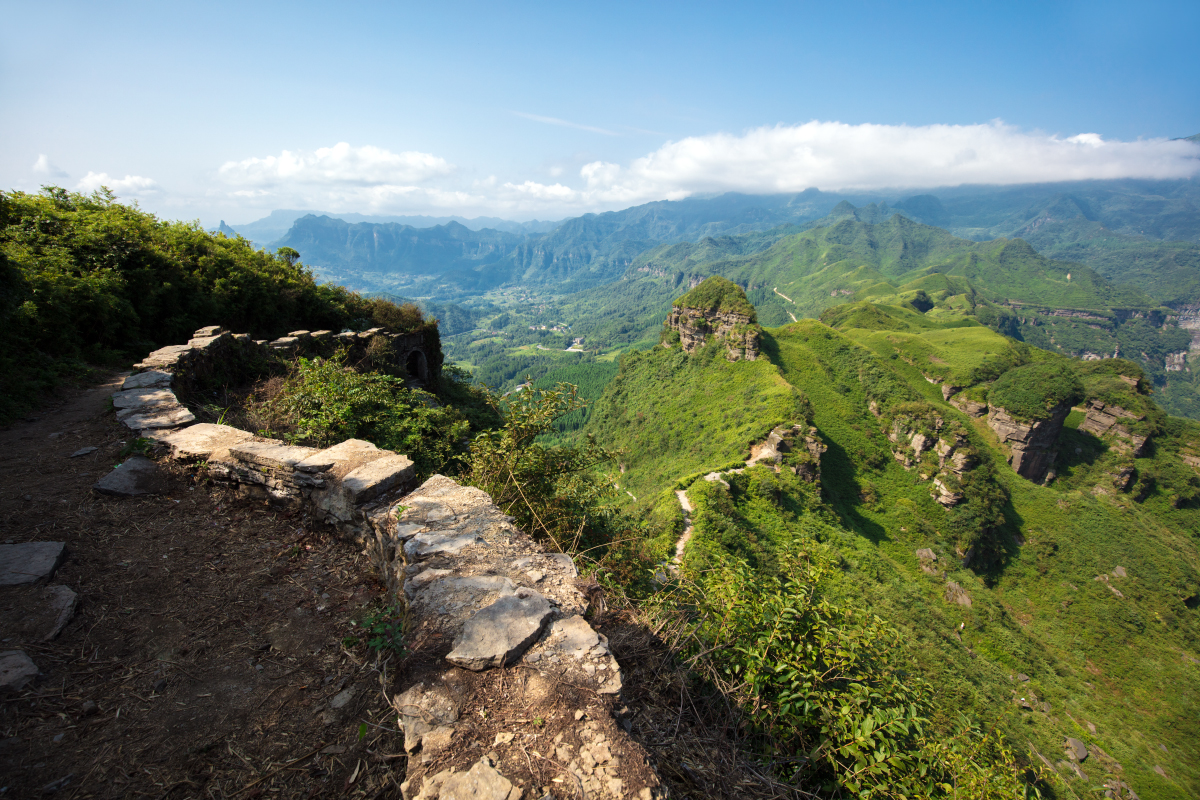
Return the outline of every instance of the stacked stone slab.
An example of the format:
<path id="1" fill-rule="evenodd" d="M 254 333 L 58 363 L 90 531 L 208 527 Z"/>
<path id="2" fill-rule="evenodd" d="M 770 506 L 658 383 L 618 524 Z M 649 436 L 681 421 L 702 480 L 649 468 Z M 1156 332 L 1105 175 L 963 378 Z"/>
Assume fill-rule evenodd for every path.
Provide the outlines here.
<path id="1" fill-rule="evenodd" d="M 604 636 L 594 631 L 583 615 L 589 604 L 570 556 L 545 552 L 494 505 L 486 493 L 436 475 L 401 501 L 394 514 L 390 542 L 408 606 L 408 642 L 414 652 L 406 688 L 393 699 L 410 757 L 404 797 L 428 800 L 465 796 L 495 798 L 541 796 L 539 787 L 519 787 L 511 778 L 527 764 L 524 749 L 532 745 L 509 733 L 475 741 L 471 721 L 479 719 L 483 701 L 467 689 L 469 674 L 499 667 L 519 667 L 524 679 L 552 689 L 560 684 L 583 689 L 588 696 L 614 698 L 621 690 L 620 670 Z M 572 733 L 538 746 L 557 754 L 553 770 L 563 786 L 579 786 L 589 798 L 650 798 L 658 793 L 657 785 L 625 786 L 615 770 L 621 759 L 645 759 L 645 753 L 608 714 L 573 726 Z M 560 699 L 554 713 L 569 721 L 585 719 L 585 709 Z"/>
<path id="2" fill-rule="evenodd" d="M 1085 419 L 1078 428 L 1098 437 L 1108 435 L 1115 436 L 1123 449 L 1130 450 L 1134 458 L 1142 457 L 1145 453 L 1148 437 L 1131 432 L 1128 427 L 1129 423 L 1143 421 L 1146 415 L 1139 415 L 1113 404 L 1106 404 L 1098 400 L 1091 400 L 1087 402 Z"/>
<path id="3" fill-rule="evenodd" d="M 236 485 L 242 494 L 285 503 L 306 503 L 323 519 L 359 543 L 374 543 L 387 524 L 387 516 L 396 499 L 410 487 L 415 473 L 410 459 L 361 440 L 348 440 L 327 449 L 295 446 L 261 437 L 224 425 L 204 423 L 173 431 L 153 433 L 153 439 L 167 446 L 172 457 L 184 461 L 206 461 L 209 474 L 214 479 Z"/>

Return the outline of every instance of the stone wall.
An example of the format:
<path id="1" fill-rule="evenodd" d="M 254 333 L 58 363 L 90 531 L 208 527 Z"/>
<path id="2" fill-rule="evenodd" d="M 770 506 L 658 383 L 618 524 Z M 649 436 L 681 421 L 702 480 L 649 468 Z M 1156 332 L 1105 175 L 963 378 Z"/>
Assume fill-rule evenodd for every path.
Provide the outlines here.
<path id="1" fill-rule="evenodd" d="M 217 331 L 184 349 L 166 348 L 146 359 L 113 398 L 126 426 L 164 445 L 172 458 L 205 463 L 212 478 L 235 485 L 239 492 L 287 504 L 305 504 L 368 552 L 392 597 L 406 609 L 406 643 L 410 651 L 392 700 L 404 733 L 408 767 L 402 793 L 406 800 L 506 800 L 575 795 L 603 800 L 662 798 L 662 788 L 643 748 L 629 735 L 629 709 L 620 706 L 621 671 L 605 637 L 593 629 L 586 616 L 600 595 L 598 585 L 581 579 L 570 556 L 546 552 L 497 508 L 486 493 L 435 475 L 414 491 L 411 460 L 356 439 L 323 449 L 293 446 L 220 424 L 197 424 L 172 391 L 175 373 L 227 348 L 246 347 L 245 340 Z M 282 340 L 266 346 L 299 346 Z"/>

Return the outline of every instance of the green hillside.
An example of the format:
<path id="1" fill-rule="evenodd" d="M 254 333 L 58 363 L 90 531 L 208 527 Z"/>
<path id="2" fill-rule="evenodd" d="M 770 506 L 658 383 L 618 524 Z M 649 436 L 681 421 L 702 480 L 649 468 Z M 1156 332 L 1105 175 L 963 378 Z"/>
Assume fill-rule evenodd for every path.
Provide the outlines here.
<path id="1" fill-rule="evenodd" d="M 744 596 L 759 597 L 770 576 L 807 575 L 792 591 L 812 591 L 839 607 L 867 609 L 898 629 L 902 654 L 935 689 L 933 724 L 949 726 L 960 711 L 1002 732 L 1023 762 L 1048 769 L 1043 789 L 1051 797 L 1090 798 L 1102 783 L 1124 780 L 1143 798 L 1186 798 L 1200 793 L 1200 611 L 1200 475 L 1184 458 L 1200 464 L 1200 425 L 1156 412 L 1137 366 L 1126 361 L 1080 362 L 1030 347 L 969 320 L 934 320 L 908 307 L 859 304 L 831 309 L 825 323 L 809 320 L 764 331 L 761 361 L 728 363 L 710 346 L 689 357 L 668 348 L 628 355 L 585 428 L 603 444 L 621 450 L 626 472 L 621 478 L 651 519 L 656 551 L 665 555 L 682 519 L 671 488 L 687 484 L 696 529 L 683 564 L 690 579 L 720 597 L 735 582 Z M 1057 480 L 1043 487 L 1015 475 L 986 420 L 968 416 L 944 400 L 941 387 L 950 381 L 972 397 L 1003 381 L 1036 390 L 1039 365 L 1067 371 L 1086 399 L 1106 400 L 1151 413 L 1154 444 L 1145 458 L 1133 458 L 1117 437 L 1098 438 L 1078 429 L 1083 414 L 1073 414 L 1060 437 Z M 749 444 L 776 423 L 810 419 L 826 445 L 818 486 L 765 465 L 709 482 L 695 476 L 747 457 Z M 895 431 L 955 438 L 973 465 L 962 477 L 963 502 L 947 509 L 934 500 L 931 484 L 939 459 L 928 450 L 906 470 Z M 1079 777 L 1064 757 L 1064 738 L 1074 736 L 1094 748 Z M 720 648 L 719 634 L 709 631 L 720 665 L 750 669 Z M 744 559 L 752 573 L 742 582 L 724 566 L 730 556 Z M 774 679 L 761 674 L 749 698 L 771 696 Z M 819 569 L 796 573 L 796 547 Z M 763 712 L 756 718 L 778 727 L 784 717 Z M 1114 481 L 1127 466 L 1132 472 L 1124 491 Z M 774 741 L 792 741 L 777 727 Z M 937 561 L 917 557 L 927 547 Z"/>

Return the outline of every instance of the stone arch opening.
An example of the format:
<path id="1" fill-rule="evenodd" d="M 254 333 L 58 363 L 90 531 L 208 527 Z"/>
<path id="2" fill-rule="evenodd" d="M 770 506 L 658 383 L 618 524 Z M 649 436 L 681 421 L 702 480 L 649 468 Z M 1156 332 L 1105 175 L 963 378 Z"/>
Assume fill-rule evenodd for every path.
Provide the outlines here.
<path id="1" fill-rule="evenodd" d="M 428 383 L 429 375 L 428 363 L 425 354 L 419 349 L 414 349 L 407 354 L 405 361 L 405 368 L 408 375 L 411 379 L 419 380 L 424 383 Z"/>

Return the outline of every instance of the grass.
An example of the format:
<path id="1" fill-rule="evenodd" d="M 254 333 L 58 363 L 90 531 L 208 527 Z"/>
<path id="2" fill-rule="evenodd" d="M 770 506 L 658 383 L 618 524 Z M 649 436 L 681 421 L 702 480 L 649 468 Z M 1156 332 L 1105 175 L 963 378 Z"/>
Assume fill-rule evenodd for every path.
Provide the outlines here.
<path id="1" fill-rule="evenodd" d="M 837 602 L 868 608 L 899 630 L 922 674 L 936 686 L 944 708 L 966 711 L 999 728 L 1021 753 L 1032 747 L 1055 763 L 1068 735 L 1093 743 L 1116 760 L 1089 759 L 1087 785 L 1063 771 L 1052 783 L 1053 797 L 1088 797 L 1119 761 L 1124 778 L 1144 798 L 1184 798 L 1200 792 L 1200 611 L 1184 601 L 1200 594 L 1200 503 L 1186 494 L 1200 479 L 1181 455 L 1200 451 L 1200 424 L 1166 418 L 1149 457 L 1133 460 L 1116 442 L 1077 431 L 1083 414 L 1073 411 L 1060 444 L 1059 480 L 1047 487 L 1032 484 L 1011 472 L 984 420 L 972 420 L 951 407 L 924 375 L 942 370 L 949 380 L 1009 368 L 1025 358 L 1036 366 L 1050 358 L 979 326 L 953 327 L 903 309 L 883 309 L 885 320 L 903 323 L 885 330 L 849 326 L 841 332 L 811 319 L 763 331 L 763 361 L 734 363 L 662 349 L 626 358 L 587 428 L 623 450 L 627 470 L 620 480 L 660 522 L 650 529 L 675 533 L 681 521 L 669 491 L 674 480 L 735 461 L 773 421 L 767 409 L 786 410 L 785 397 L 806 397 L 825 445 L 820 487 L 759 467 L 721 483 L 696 481 L 689 490 L 696 530 L 687 563 L 699 569 L 725 554 L 737 555 L 767 575 L 778 568 L 779 548 L 795 537 L 810 537 L 833 549 L 840 566 L 827 589 Z M 1005 500 L 993 558 L 964 568 L 953 531 L 956 513 L 932 501 L 929 483 L 897 463 L 887 437 L 888 397 L 895 403 L 920 401 L 963 432 L 995 471 L 989 480 Z M 1093 393 L 1118 388 L 1106 379 L 1127 366 L 1088 363 L 1083 382 Z M 938 554 L 938 576 L 922 573 L 914 551 L 928 546 Z M 1113 475 L 1128 463 L 1135 469 L 1135 488 L 1125 494 L 1113 488 Z M 946 602 L 946 582 L 954 580 L 970 594 L 970 608 Z M 1031 695 L 1049 704 L 1050 712 L 1021 710 L 1014 697 Z M 755 412 L 724 430 L 732 408 Z M 873 399 L 884 406 L 882 420 L 868 408 Z M 1018 671 L 1032 677 L 1026 685 L 1014 681 Z"/>

